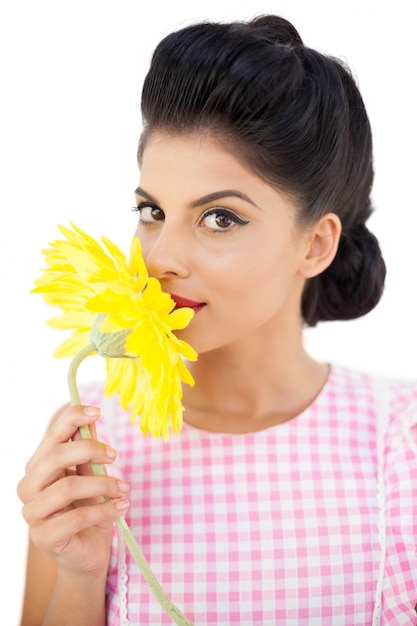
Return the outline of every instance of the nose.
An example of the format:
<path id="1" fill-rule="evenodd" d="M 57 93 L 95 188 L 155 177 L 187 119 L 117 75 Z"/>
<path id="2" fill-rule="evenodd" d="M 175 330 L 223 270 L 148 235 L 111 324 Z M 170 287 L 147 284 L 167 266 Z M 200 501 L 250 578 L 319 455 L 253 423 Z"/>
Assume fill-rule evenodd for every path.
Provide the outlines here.
<path id="1" fill-rule="evenodd" d="M 149 235 L 141 233 L 140 236 L 144 261 L 149 274 L 159 279 L 175 276 L 183 278 L 189 274 L 188 255 L 189 246 L 183 233 L 181 233 L 179 228 L 165 222 L 158 230 L 156 234 Z"/>

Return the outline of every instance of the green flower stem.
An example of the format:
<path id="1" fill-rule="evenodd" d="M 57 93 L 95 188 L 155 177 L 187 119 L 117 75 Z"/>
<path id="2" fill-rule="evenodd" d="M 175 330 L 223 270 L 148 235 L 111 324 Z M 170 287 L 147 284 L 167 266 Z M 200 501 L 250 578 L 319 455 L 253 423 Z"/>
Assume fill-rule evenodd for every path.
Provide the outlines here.
<path id="1" fill-rule="evenodd" d="M 123 517 L 118 517 L 115 522 L 123 538 L 135 561 L 154 595 L 162 607 L 172 619 L 174 623 L 180 626 L 192 626 L 191 622 L 187 619 L 168 597 L 156 578 L 135 539 L 126 521 Z M 68 384 L 71 402 L 74 405 L 80 405 L 81 403 L 76 381 L 76 376 L 79 364 L 88 356 L 97 352 L 96 348 L 91 344 L 83 349 L 75 356 L 70 364 L 68 372 Z M 79 428 L 82 439 L 91 439 L 92 437 L 89 425 L 85 425 Z M 91 463 L 92 468 L 95 475 L 106 475 L 103 466 L 97 463 Z"/>

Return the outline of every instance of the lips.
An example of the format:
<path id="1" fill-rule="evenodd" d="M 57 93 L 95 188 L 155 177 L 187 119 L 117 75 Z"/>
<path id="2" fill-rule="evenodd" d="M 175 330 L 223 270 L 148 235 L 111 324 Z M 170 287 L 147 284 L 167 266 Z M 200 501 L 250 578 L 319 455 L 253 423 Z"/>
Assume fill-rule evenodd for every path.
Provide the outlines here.
<path id="1" fill-rule="evenodd" d="M 196 301 L 174 294 L 170 294 L 175 303 L 175 310 L 186 307 L 191 308 L 197 313 L 207 304 L 203 302 Z"/>

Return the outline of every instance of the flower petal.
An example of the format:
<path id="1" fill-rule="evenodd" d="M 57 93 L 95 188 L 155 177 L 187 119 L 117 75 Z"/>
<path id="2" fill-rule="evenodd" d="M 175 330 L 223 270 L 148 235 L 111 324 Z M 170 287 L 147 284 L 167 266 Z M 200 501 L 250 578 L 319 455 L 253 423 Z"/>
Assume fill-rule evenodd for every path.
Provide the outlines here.
<path id="1" fill-rule="evenodd" d="M 182 382 L 193 386 L 194 381 L 183 360 L 196 360 L 197 354 L 190 345 L 176 338 L 174 331 L 186 327 L 195 313 L 189 308 L 175 309 L 175 303 L 169 294 L 162 291 L 159 281 L 154 277 L 149 277 L 142 256 L 139 238 L 132 238 L 129 261 L 124 256 L 118 246 L 105 237 L 101 237 L 102 245 L 72 223 L 72 230 L 63 226 L 58 226 L 63 238 L 52 243 L 44 253 L 47 268 L 36 280 L 33 292 L 41 295 L 47 304 L 60 308 L 63 313 L 47 322 L 54 328 L 73 330 L 72 335 L 57 348 L 56 356 L 72 356 L 90 344 L 90 333 L 94 325 L 94 345 L 101 345 L 101 339 L 112 341 L 108 333 L 129 334 L 124 345 L 124 339 L 116 355 L 126 354 L 118 358 L 106 358 L 105 394 L 119 393 L 121 407 L 131 410 L 132 422 L 138 421 L 143 433 L 168 439 L 170 430 L 177 435 L 182 425 Z M 105 350 L 103 354 L 113 354 Z"/>

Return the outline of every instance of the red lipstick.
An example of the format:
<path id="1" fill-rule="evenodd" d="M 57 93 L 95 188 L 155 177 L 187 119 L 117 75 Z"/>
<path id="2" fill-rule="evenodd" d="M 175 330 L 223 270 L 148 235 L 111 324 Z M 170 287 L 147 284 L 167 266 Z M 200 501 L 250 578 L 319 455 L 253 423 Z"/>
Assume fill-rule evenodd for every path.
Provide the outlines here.
<path id="1" fill-rule="evenodd" d="M 204 307 L 206 303 L 202 302 L 198 302 L 175 294 L 170 294 L 175 303 L 175 307 L 174 310 L 181 308 L 187 307 L 193 309 L 196 314 Z"/>

